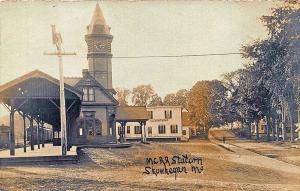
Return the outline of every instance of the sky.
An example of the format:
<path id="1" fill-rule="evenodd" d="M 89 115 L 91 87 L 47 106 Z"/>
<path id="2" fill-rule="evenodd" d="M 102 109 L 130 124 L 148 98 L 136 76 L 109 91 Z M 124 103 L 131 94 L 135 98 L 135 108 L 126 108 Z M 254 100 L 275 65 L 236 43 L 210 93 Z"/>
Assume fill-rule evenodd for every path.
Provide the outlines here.
<path id="1" fill-rule="evenodd" d="M 215 0 L 187 1 L 158 1 L 100 1 L 100 5 L 107 23 L 111 28 L 111 33 L 114 37 L 112 45 L 112 52 L 115 57 L 126 56 L 165 55 L 200 54 L 215 53 L 240 52 L 241 44 L 247 44 L 258 38 L 264 38 L 266 34 L 265 28 L 258 18 L 270 13 L 270 8 L 276 5 L 273 1 L 221 1 Z M 68 52 L 77 52 L 76 56 L 63 57 L 64 67 L 64 74 L 69 77 L 80 76 L 83 68 L 87 68 L 87 46 L 84 39 L 86 27 L 90 22 L 97 1 L 84 1 L 68 2 L 50 1 L 12 2 L 0 2 L 0 84 L 5 83 L 31 71 L 37 69 L 47 73 L 54 77 L 58 78 L 58 57 L 45 55 L 42 53 L 55 51 L 51 38 L 51 24 L 55 24 L 57 29 L 62 34 L 64 50 Z M 165 58 L 121 59 L 113 58 L 113 86 L 131 89 L 141 84 L 151 84 L 156 92 L 161 96 L 175 92 L 180 89 L 190 89 L 198 80 L 206 80 L 221 79 L 221 74 L 241 68 L 246 61 L 242 59 L 240 55 L 231 55 L 228 56 Z"/>

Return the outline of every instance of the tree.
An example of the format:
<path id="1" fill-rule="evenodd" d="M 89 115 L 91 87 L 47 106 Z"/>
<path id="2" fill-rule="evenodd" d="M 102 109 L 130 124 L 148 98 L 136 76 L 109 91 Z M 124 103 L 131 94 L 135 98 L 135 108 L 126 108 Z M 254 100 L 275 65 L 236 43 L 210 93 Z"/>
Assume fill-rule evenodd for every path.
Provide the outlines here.
<path id="1" fill-rule="evenodd" d="M 150 102 L 151 99 L 154 95 L 155 94 L 152 86 L 150 85 L 140 85 L 135 88 L 133 88 L 132 93 L 132 102 L 134 106 L 147 106 Z"/>
<path id="2" fill-rule="evenodd" d="M 219 126 L 224 124 L 229 121 L 230 121 L 230 113 L 228 110 L 227 105 L 228 107 L 227 101 L 228 95 L 226 87 L 224 86 L 222 82 L 217 80 L 214 80 L 210 82 L 211 91 L 211 95 L 210 96 L 211 102 L 210 111 L 213 117 L 209 124 L 212 126 Z"/>
<path id="3" fill-rule="evenodd" d="M 128 98 L 130 94 L 130 90 L 123 88 L 116 88 L 116 92 L 117 92 L 116 96 L 120 106 L 128 106 Z"/>
<path id="4" fill-rule="evenodd" d="M 162 106 L 163 104 L 162 98 L 157 94 L 154 94 L 151 98 L 149 102 L 148 106 Z"/>
<path id="5" fill-rule="evenodd" d="M 209 81 L 198 81 L 191 89 L 188 103 L 188 108 L 192 122 L 193 122 L 199 126 L 206 127 L 207 127 L 212 118 L 212 116 L 210 112 L 210 103 L 211 101 L 210 96 L 211 92 L 209 84 Z"/>
<path id="6" fill-rule="evenodd" d="M 297 97 L 299 94 L 299 88 L 300 54 L 299 56 L 300 48 L 300 3 L 296 1 L 286 1 L 283 6 L 272 9 L 272 14 L 269 16 L 263 16 L 262 21 L 264 22 L 269 34 L 267 38 L 263 40 L 257 40 L 249 45 L 243 46 L 242 50 L 244 58 L 246 58 L 252 61 L 249 66 L 252 70 L 259 74 L 256 79 L 258 83 L 266 89 L 270 94 L 271 103 L 273 108 L 278 107 L 279 102 L 280 107 L 285 114 L 291 126 L 291 141 L 295 140 L 294 139 L 293 127 L 296 120 Z"/>
<path id="7" fill-rule="evenodd" d="M 200 126 L 208 128 L 212 126 L 219 126 L 225 123 L 229 114 L 226 107 L 227 105 L 227 91 L 225 87 L 221 82 L 217 80 L 211 81 L 200 81 L 195 84 L 189 92 L 188 107 L 191 119 L 194 123 Z"/>
<path id="8" fill-rule="evenodd" d="M 182 90 L 178 90 L 176 93 L 176 98 L 177 104 L 182 106 L 183 108 L 187 108 L 188 102 L 189 91 L 185 89 L 180 89 Z"/>
<path id="9" fill-rule="evenodd" d="M 169 106 L 182 106 L 183 108 L 187 108 L 188 95 L 189 91 L 185 89 L 181 89 L 176 92 L 176 94 L 172 93 L 165 96 L 163 104 Z"/>
<path id="10" fill-rule="evenodd" d="M 176 106 L 177 105 L 176 94 L 172 93 L 171 94 L 167 94 L 164 98 L 163 104 L 167 106 Z"/>

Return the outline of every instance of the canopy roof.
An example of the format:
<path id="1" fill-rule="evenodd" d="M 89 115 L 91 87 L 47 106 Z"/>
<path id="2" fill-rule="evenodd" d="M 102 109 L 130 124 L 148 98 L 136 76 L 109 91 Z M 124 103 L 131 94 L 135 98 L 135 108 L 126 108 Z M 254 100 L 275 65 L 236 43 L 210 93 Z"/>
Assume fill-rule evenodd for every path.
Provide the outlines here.
<path id="1" fill-rule="evenodd" d="M 124 107 L 117 107 L 116 114 L 116 121 L 118 122 L 122 121 L 131 122 L 142 121 L 146 121 L 149 119 L 147 109 L 146 111 L 146 107 L 142 106 L 128 106 Z"/>
<path id="2" fill-rule="evenodd" d="M 59 111 L 60 101 L 59 80 L 56 79 L 47 74 L 37 70 L 36 70 L 0 86 L 0 102 L 4 103 L 7 107 L 13 107 L 16 111 L 21 112 L 34 118 L 43 121 L 52 125 L 60 126 L 60 109 Z M 68 117 L 74 117 L 79 115 L 82 97 L 82 92 L 66 84 L 65 83 L 65 88 L 66 108 Z"/>

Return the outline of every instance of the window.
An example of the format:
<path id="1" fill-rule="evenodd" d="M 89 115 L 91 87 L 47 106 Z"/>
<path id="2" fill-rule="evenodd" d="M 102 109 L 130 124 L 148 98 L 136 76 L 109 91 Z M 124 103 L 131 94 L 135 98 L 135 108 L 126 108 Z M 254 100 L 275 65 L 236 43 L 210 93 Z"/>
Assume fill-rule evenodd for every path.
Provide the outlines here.
<path id="1" fill-rule="evenodd" d="M 159 134 L 165 134 L 166 132 L 166 130 L 165 125 L 160 125 L 158 126 Z"/>
<path id="2" fill-rule="evenodd" d="M 165 119 L 172 119 L 172 110 L 166 110 L 165 113 Z"/>
<path id="3" fill-rule="evenodd" d="M 134 126 L 134 133 L 137 134 L 141 134 L 142 133 L 141 130 L 142 130 L 140 126 Z"/>
<path id="4" fill-rule="evenodd" d="M 178 125 L 171 125 L 171 133 L 178 133 Z"/>
<path id="5" fill-rule="evenodd" d="M 148 134 L 152 134 L 152 127 L 148 127 Z"/>
<path id="6" fill-rule="evenodd" d="M 89 94 L 88 92 L 89 97 L 89 101 L 95 101 L 95 99 L 94 88 L 89 88 L 88 91 L 89 89 Z"/>
<path id="7" fill-rule="evenodd" d="M 182 135 L 186 135 L 186 130 L 182 130 Z"/>
<path id="8" fill-rule="evenodd" d="M 153 111 L 148 111 L 148 115 L 149 119 L 153 119 Z"/>
<path id="9" fill-rule="evenodd" d="M 83 88 L 83 94 L 84 92 L 83 97 L 83 101 L 88 101 L 88 89 L 87 88 Z"/>
<path id="10" fill-rule="evenodd" d="M 83 93 L 84 93 L 83 97 L 83 101 L 95 101 L 95 92 L 93 87 L 83 87 Z"/>
<path id="11" fill-rule="evenodd" d="M 127 126 L 127 134 L 130 134 L 130 126 Z"/>

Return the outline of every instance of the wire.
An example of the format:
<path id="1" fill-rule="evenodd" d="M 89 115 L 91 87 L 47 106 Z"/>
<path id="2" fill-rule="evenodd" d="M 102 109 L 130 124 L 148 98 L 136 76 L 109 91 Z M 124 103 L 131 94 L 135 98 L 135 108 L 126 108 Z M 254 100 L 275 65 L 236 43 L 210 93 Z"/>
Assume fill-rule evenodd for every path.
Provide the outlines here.
<path id="1" fill-rule="evenodd" d="M 135 58 L 133 59 L 146 58 L 166 58 L 183 57 L 199 57 L 216 56 L 221 56 L 236 55 L 240 55 L 243 53 L 237 52 L 232 52 L 230 53 L 217 53 L 201 54 L 195 54 L 179 55 L 161 55 L 153 56 L 155 55 L 141 56 L 114 56 L 111 58 L 122 59 L 128 59 Z"/>

